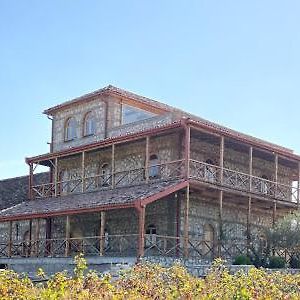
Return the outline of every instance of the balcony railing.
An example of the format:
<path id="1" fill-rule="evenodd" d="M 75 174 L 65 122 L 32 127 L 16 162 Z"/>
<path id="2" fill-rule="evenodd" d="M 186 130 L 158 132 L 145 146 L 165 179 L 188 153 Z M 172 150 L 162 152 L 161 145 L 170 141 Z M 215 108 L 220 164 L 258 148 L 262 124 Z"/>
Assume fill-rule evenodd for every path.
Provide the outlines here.
<path id="1" fill-rule="evenodd" d="M 178 160 L 152 166 L 147 169 L 143 167 L 134 169 L 115 172 L 110 174 L 89 176 L 82 178 L 81 177 L 69 180 L 59 181 L 56 184 L 52 183 L 32 186 L 32 190 L 33 198 L 38 198 L 51 197 L 76 193 L 109 189 L 142 184 L 148 182 L 163 181 L 175 179 L 184 177 L 185 173 L 185 160 Z M 224 187 L 238 191 L 247 192 L 257 195 L 274 199 L 292 202 L 297 202 L 300 194 L 298 188 L 288 185 L 268 180 L 241 172 L 194 160 L 190 160 L 189 178 L 194 180 Z"/>
<path id="2" fill-rule="evenodd" d="M 285 201 L 297 202 L 299 196 L 299 192 L 298 188 L 288 185 L 268 180 L 241 172 L 205 163 L 200 161 L 190 160 L 190 178 L 194 179 L 211 184 L 217 185 L 232 189 L 239 191 L 248 192 L 265 197 L 267 197 Z"/>

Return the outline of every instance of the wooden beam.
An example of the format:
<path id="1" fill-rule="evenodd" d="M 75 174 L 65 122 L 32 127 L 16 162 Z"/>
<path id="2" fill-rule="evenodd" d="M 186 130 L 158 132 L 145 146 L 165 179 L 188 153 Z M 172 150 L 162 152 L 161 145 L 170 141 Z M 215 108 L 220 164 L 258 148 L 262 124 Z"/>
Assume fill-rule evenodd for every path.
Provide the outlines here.
<path id="1" fill-rule="evenodd" d="M 189 204 L 190 198 L 190 186 L 188 185 L 186 189 L 185 205 L 184 210 L 184 257 L 188 259 L 189 251 L 188 247 L 189 243 L 189 208 L 190 202 Z"/>
<path id="2" fill-rule="evenodd" d="M 32 200 L 33 198 L 33 188 L 32 190 L 33 184 L 33 164 L 31 164 L 33 163 L 29 164 L 29 185 L 28 196 L 29 200 Z"/>
<path id="3" fill-rule="evenodd" d="M 100 240 L 100 248 L 99 246 L 100 251 L 99 255 L 102 256 L 105 254 L 105 229 L 106 213 L 103 211 L 101 211 L 100 214 L 100 236 L 99 234 Z"/>
<path id="4" fill-rule="evenodd" d="M 149 146 L 150 138 L 148 135 L 146 138 L 145 158 L 145 179 L 147 184 L 149 181 L 149 165 L 150 155 L 150 151 Z"/>
<path id="5" fill-rule="evenodd" d="M 58 159 L 56 156 L 55 161 L 54 176 L 54 185 L 55 197 L 59 196 L 58 195 L 58 175 L 59 177 L 58 170 Z"/>
<path id="6" fill-rule="evenodd" d="M 70 239 L 69 241 L 70 237 L 70 217 L 68 214 L 66 217 L 66 233 L 65 240 L 66 238 L 65 253 L 65 257 L 68 257 L 70 252 Z"/>
<path id="7" fill-rule="evenodd" d="M 274 177 L 275 181 L 274 179 L 275 183 L 275 198 L 277 194 L 278 180 L 278 154 L 275 154 L 275 178 Z"/>
<path id="8" fill-rule="evenodd" d="M 250 253 L 251 239 L 251 203 L 252 205 L 251 200 L 252 200 L 251 196 L 249 197 L 248 198 L 248 203 L 247 220 L 247 251 L 248 255 Z"/>
<path id="9" fill-rule="evenodd" d="M 222 251 L 221 252 L 222 248 L 223 232 L 223 192 L 221 189 L 219 192 L 219 228 L 218 245 L 218 256 L 221 257 Z"/>
<path id="10" fill-rule="evenodd" d="M 220 143 L 220 166 L 221 170 L 220 175 L 220 182 L 222 185 L 223 181 L 223 176 L 224 160 L 224 136 L 221 136 Z"/>
<path id="11" fill-rule="evenodd" d="M 112 179 L 111 186 L 113 190 L 115 186 L 115 144 L 112 144 L 111 155 L 111 181 Z"/>
<path id="12" fill-rule="evenodd" d="M 12 245 L 13 241 L 12 238 L 12 228 L 13 222 L 11 221 L 9 222 L 8 237 L 8 257 L 11 257 L 12 255 Z"/>
<path id="13" fill-rule="evenodd" d="M 254 147 L 250 146 L 249 151 L 249 173 L 250 177 L 249 184 L 249 190 L 251 193 L 252 189 L 252 184 L 253 168 L 253 148 Z"/>
<path id="14" fill-rule="evenodd" d="M 185 174 L 186 179 L 189 179 L 190 173 L 190 169 L 189 171 L 190 165 L 190 155 L 191 137 L 191 130 L 190 126 L 186 125 L 185 130 L 185 146 L 184 144 L 185 152 Z"/>
<path id="15" fill-rule="evenodd" d="M 32 248 L 32 219 L 30 219 L 29 222 L 29 234 L 28 249 L 28 253 L 25 254 L 28 254 L 28 256 L 32 256 L 33 253 Z"/>
<path id="16" fill-rule="evenodd" d="M 81 165 L 82 173 L 81 178 L 82 176 L 82 192 L 85 192 L 86 188 L 85 187 L 85 151 L 83 151 L 82 154 L 82 160 Z"/>
<path id="17" fill-rule="evenodd" d="M 179 193 L 176 192 L 174 198 L 175 196 L 176 204 L 176 239 L 177 237 L 176 244 L 176 256 L 179 256 L 180 240 L 180 224 L 181 226 L 180 218 L 181 200 Z"/>
<path id="18" fill-rule="evenodd" d="M 144 252 L 145 234 L 145 211 L 146 207 L 145 206 L 141 206 L 137 211 L 138 211 L 138 249 L 138 254 L 137 256 L 138 260 L 144 256 Z"/>

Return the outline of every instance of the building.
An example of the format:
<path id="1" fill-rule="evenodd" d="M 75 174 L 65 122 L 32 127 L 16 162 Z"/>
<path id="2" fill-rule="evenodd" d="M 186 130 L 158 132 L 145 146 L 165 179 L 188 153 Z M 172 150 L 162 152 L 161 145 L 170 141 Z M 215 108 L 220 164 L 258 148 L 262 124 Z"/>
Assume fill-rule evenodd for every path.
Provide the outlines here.
<path id="1" fill-rule="evenodd" d="M 1 241 L 0 258 L 33 257 L 69 257 L 79 252 L 84 252 L 86 256 L 109 257 L 178 257 L 193 258 L 206 261 L 218 256 L 229 258 L 250 252 L 252 247 L 264 239 L 264 228 L 272 226 L 277 219 L 299 208 L 300 157 L 291 150 L 229 129 L 161 103 L 112 86 L 109 86 L 48 109 L 44 113 L 52 119 L 52 136 L 50 152 L 35 157 L 25 158 L 30 170 L 28 199 L 23 198 L 23 202 L 0 211 Z M 43 176 L 43 180 L 35 180 L 34 173 L 38 165 L 49 167 L 49 176 Z"/>

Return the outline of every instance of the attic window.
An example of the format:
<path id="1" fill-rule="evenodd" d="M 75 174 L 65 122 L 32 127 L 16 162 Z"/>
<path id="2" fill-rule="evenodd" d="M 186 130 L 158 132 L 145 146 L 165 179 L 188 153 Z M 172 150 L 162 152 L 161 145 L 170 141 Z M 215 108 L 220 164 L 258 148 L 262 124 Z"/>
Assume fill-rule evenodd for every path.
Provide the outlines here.
<path id="1" fill-rule="evenodd" d="M 156 115 L 152 113 L 138 108 L 126 105 L 123 105 L 122 108 L 122 125 L 127 124 L 135 122 L 144 120 L 152 117 Z"/>

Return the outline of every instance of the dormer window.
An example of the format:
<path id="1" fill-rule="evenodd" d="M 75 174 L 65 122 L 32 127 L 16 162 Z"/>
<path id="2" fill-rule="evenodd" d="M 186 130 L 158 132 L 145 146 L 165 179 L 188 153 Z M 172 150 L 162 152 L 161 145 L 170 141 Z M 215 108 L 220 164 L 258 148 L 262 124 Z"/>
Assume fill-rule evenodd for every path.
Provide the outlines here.
<path id="1" fill-rule="evenodd" d="M 83 135 L 85 136 L 94 135 L 96 132 L 96 121 L 94 115 L 93 116 L 92 112 L 88 112 L 85 116 L 84 121 L 84 130 Z"/>
<path id="2" fill-rule="evenodd" d="M 65 141 L 70 141 L 77 138 L 77 123 L 74 117 L 69 117 L 71 118 L 68 118 L 65 124 L 65 131 L 64 138 L 65 136 Z"/>

